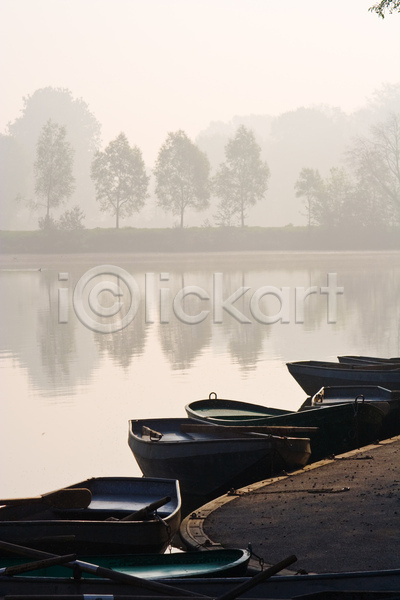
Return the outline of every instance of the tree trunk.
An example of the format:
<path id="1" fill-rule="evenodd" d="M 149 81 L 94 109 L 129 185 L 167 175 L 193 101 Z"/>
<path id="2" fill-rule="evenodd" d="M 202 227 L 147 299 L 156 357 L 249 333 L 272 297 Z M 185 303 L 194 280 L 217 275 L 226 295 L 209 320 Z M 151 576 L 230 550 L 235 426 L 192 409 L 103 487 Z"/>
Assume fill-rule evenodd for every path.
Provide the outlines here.
<path id="1" fill-rule="evenodd" d="M 180 227 L 183 228 L 183 221 L 184 213 L 184 209 L 185 208 L 181 207 L 181 216 Z"/>
<path id="2" fill-rule="evenodd" d="M 119 225 L 120 209 L 120 192 L 119 187 L 117 192 L 116 211 L 116 229 L 119 229 Z"/>

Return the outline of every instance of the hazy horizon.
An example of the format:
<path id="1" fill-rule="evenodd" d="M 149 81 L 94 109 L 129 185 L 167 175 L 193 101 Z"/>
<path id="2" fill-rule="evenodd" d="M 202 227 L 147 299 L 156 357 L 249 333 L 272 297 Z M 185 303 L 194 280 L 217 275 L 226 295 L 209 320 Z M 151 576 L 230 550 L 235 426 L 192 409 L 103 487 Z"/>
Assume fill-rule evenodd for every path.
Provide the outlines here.
<path id="1" fill-rule="evenodd" d="M 393 14 L 383 20 L 368 10 L 373 0 L 336 1 L 334 5 L 311 1 L 305 4 L 290 0 L 282 6 L 272 2 L 227 0 L 212 3 L 208 0 L 118 0 L 112 3 L 104 0 L 68 1 L 39 0 L 34 3 L 24 0 L 2 0 L 0 32 L 3 49 L 1 63 L 3 89 L 0 131 L 5 134 L 7 125 L 20 116 L 24 97 L 32 95 L 37 89 L 50 86 L 70 89 L 74 97 L 83 99 L 102 126 L 102 147 L 124 130 L 131 144 L 138 145 L 147 164 L 152 164 L 168 132 L 183 129 L 193 140 L 214 121 L 230 122 L 234 116 L 255 115 L 277 116 L 290 110 L 324 104 L 338 107 L 348 114 L 361 108 L 377 89 L 386 84 L 397 84 L 400 76 L 391 59 L 400 52 L 399 15 Z"/>

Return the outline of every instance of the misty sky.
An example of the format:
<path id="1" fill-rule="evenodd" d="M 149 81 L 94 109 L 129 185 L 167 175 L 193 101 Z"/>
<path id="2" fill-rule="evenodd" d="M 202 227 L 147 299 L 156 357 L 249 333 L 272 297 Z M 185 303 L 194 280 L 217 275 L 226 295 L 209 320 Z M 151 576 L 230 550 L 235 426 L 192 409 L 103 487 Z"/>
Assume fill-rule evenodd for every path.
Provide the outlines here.
<path id="1" fill-rule="evenodd" d="M 21 113 L 22 98 L 45 86 L 69 88 L 74 97 L 82 97 L 103 127 L 103 143 L 106 144 L 124 130 L 130 142 L 141 147 L 146 162 L 153 162 L 168 132 L 183 129 L 193 138 L 213 120 L 229 121 L 234 115 L 264 114 L 277 115 L 300 106 L 327 104 L 340 107 L 347 112 L 362 106 L 375 90 L 383 84 L 400 82 L 400 14 L 389 15 L 383 20 L 367 9 L 375 0 L 287 0 L 280 2 L 273 0 L 0 0 L 1 79 L 2 83 L 0 132 Z"/>

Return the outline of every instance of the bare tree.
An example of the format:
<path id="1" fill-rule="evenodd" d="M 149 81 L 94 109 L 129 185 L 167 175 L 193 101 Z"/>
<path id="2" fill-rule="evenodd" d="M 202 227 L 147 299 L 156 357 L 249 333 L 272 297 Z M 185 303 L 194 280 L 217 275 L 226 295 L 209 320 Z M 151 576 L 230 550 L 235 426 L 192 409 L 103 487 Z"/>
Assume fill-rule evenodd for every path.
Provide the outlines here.
<path id="1" fill-rule="evenodd" d="M 358 179 L 367 184 L 390 206 L 394 221 L 400 222 L 400 116 L 392 113 L 387 120 L 372 127 L 370 137 L 358 137 L 348 153 L 354 167 Z"/>

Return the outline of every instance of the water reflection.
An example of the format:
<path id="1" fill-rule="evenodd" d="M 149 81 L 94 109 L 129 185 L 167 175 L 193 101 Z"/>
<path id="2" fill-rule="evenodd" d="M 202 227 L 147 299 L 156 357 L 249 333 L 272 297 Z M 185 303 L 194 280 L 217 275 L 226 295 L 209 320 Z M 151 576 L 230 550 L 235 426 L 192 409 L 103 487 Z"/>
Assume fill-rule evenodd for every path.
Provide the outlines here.
<path id="1" fill-rule="evenodd" d="M 202 320 L 201 313 L 210 308 L 206 299 L 204 307 L 198 296 L 193 293 L 182 294 L 182 298 L 177 296 L 182 290 L 189 292 L 195 285 L 197 290 L 207 291 L 209 277 L 200 272 L 196 274 L 180 270 L 177 272 L 168 274 L 168 286 L 166 278 L 160 281 L 160 288 L 157 295 L 159 299 L 159 323 L 158 332 L 160 346 L 164 356 L 173 370 L 189 370 L 196 360 L 211 343 L 212 333 L 211 321 L 209 316 Z M 197 323 L 190 323 L 192 316 Z"/>
<path id="2" fill-rule="evenodd" d="M 371 256 L 337 255 L 297 257 L 272 257 L 227 261 L 220 259 L 211 262 L 206 256 L 191 264 L 175 262 L 170 264 L 159 258 L 141 265 L 132 258 L 131 263 L 125 256 L 124 268 L 134 276 L 140 288 L 141 302 L 136 318 L 123 330 L 108 334 L 91 331 L 78 320 L 73 312 L 71 299 L 74 286 L 85 271 L 86 265 L 67 256 L 61 269 L 69 273 L 68 290 L 70 304 L 67 323 L 59 323 L 58 291 L 60 287 L 57 266 L 50 263 L 41 271 L 19 271 L 1 270 L 0 277 L 2 302 L 1 323 L 1 351 L 4 356 L 13 357 L 28 373 L 33 386 L 43 395 L 73 394 L 77 387 L 90 381 L 94 371 L 106 355 L 116 366 L 128 372 L 132 369 L 166 366 L 173 371 L 190 371 L 199 359 L 209 353 L 217 360 L 228 355 L 229 361 L 248 374 L 255 370 L 260 361 L 278 356 L 285 360 L 327 357 L 341 344 L 339 351 L 379 354 L 387 356 L 399 354 L 399 329 L 400 263 L 398 254 L 376 255 Z M 279 291 L 287 287 L 287 322 L 260 323 L 251 308 L 251 296 L 265 286 L 272 286 Z M 328 272 L 337 272 L 338 285 L 344 287 L 344 294 L 339 297 L 336 323 L 327 324 L 327 297 L 319 291 L 326 285 Z M 229 309 L 216 311 L 215 272 L 221 273 L 223 301 L 241 289 L 246 289 L 231 306 L 243 319 Z M 272 294 L 263 294 L 256 304 L 262 315 L 270 316 L 282 314 L 282 300 Z M 319 290 L 305 298 L 303 322 L 296 322 L 295 287 L 312 288 Z M 145 287 L 146 275 L 153 272 L 154 291 L 151 308 L 146 302 Z M 193 288 L 205 291 L 206 297 L 193 293 L 184 294 L 174 306 L 178 291 Z M 185 322 L 198 315 L 207 310 L 207 316 L 193 325 Z M 136 365 L 140 357 L 145 363 Z"/>
<path id="3" fill-rule="evenodd" d="M 400 355 L 399 321 L 400 253 L 395 254 L 323 254 L 179 256 L 137 257 L 126 255 L 113 256 L 1 257 L 0 288 L 2 307 L 0 314 L 0 363 L 2 387 L 0 482 L 3 497 L 35 495 L 95 476 L 141 476 L 127 444 L 128 419 L 174 416 L 183 418 L 185 404 L 206 397 L 212 390 L 220 397 L 254 402 L 267 406 L 296 410 L 304 400 L 304 393 L 287 371 L 285 362 L 304 359 L 334 360 L 337 354 Z M 136 318 L 124 329 L 108 334 L 92 331 L 80 322 L 73 311 L 72 296 L 77 282 L 90 268 L 105 264 L 117 265 L 133 275 L 139 287 L 141 302 Z M 262 286 L 289 287 L 289 322 L 268 324 L 257 321 L 251 311 L 250 299 Z M 295 287 L 327 286 L 327 273 L 335 273 L 345 293 L 338 297 L 337 323 L 327 323 L 327 297 L 317 292 L 305 299 L 303 322 L 295 322 Z M 233 305 L 251 323 L 243 323 L 224 310 L 214 311 L 213 273 L 222 273 L 222 297 L 224 301 L 241 288 L 250 288 Z M 180 290 L 188 286 L 196 286 L 206 292 L 210 299 L 194 295 L 179 297 L 175 309 L 190 317 L 209 311 L 201 323 L 189 325 L 175 315 L 173 302 Z M 280 309 L 279 301 L 271 294 L 259 298 L 258 307 L 264 315 L 276 315 Z M 67 323 L 59 323 L 59 288 L 63 288 L 67 305 Z M 154 284 L 153 294 L 146 298 L 146 280 Z M 68 274 L 68 279 L 57 279 L 60 272 Z M 111 306 L 116 298 L 104 298 Z M 166 306 L 162 309 L 162 298 L 167 298 Z"/>
<path id="4" fill-rule="evenodd" d="M 126 369 L 131 366 L 133 358 L 141 356 L 145 352 L 146 343 L 149 327 L 145 322 L 144 313 L 144 308 L 140 304 L 134 321 L 125 328 L 119 331 L 109 334 L 97 333 L 93 333 L 95 344 L 99 351 L 100 355 L 106 354 L 111 357 L 116 365 Z"/>

